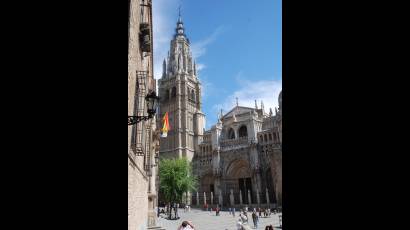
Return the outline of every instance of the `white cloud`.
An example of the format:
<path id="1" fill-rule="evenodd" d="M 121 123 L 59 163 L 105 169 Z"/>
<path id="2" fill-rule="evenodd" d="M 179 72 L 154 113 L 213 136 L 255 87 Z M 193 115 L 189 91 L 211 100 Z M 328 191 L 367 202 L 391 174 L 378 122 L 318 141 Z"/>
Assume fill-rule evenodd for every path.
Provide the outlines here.
<path id="1" fill-rule="evenodd" d="M 199 72 L 207 67 L 206 66 L 206 65 L 202 63 L 198 63 L 197 65 L 196 63 L 196 68 L 198 72 Z"/>
<path id="2" fill-rule="evenodd" d="M 162 63 L 164 59 L 167 55 L 169 48 L 170 40 L 171 40 L 176 26 L 179 2 L 178 0 L 154 0 L 153 3 L 153 35 L 154 43 L 153 41 L 154 55 L 154 78 L 157 79 L 161 77 L 162 73 Z"/>
<path id="3" fill-rule="evenodd" d="M 223 28 L 221 25 L 214 30 L 212 34 L 205 38 L 191 44 L 191 49 L 194 59 L 197 59 L 202 56 L 206 53 L 206 47 L 216 39 L 223 30 Z"/>
<path id="4" fill-rule="evenodd" d="M 269 108 L 272 108 L 273 112 L 275 107 L 278 107 L 278 98 L 279 94 L 282 89 L 282 80 L 267 80 L 253 81 L 242 78 L 242 72 L 239 72 L 235 78 L 238 83 L 240 88 L 227 97 L 223 102 L 219 104 L 215 104 L 212 108 L 213 113 L 218 114 L 222 108 L 224 115 L 236 106 L 236 98 L 238 98 L 238 102 L 239 106 L 242 106 L 254 108 L 255 106 L 255 100 L 257 100 L 258 109 L 261 105 L 262 100 L 264 104 L 265 112 L 269 113 Z M 208 120 L 207 123 L 211 126 L 214 122 Z M 209 119 L 217 118 L 211 115 Z"/>

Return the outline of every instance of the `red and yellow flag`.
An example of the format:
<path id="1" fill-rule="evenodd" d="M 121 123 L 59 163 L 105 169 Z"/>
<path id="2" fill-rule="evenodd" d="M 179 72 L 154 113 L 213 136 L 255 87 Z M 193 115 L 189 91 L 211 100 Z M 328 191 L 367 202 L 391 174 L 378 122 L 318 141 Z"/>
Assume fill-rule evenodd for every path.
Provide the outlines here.
<path id="1" fill-rule="evenodd" d="M 162 137 L 167 137 L 167 133 L 170 129 L 168 116 L 168 112 L 166 112 L 163 118 L 163 128 L 161 129 L 162 133 Z"/>

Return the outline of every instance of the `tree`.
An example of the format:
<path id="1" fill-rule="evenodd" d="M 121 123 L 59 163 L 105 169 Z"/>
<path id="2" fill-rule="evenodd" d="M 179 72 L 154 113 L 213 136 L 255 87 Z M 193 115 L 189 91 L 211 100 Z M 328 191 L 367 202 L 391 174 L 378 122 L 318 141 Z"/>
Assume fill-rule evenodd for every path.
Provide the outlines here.
<path id="1" fill-rule="evenodd" d="M 181 202 L 183 193 L 192 191 L 196 189 L 197 185 L 197 181 L 196 177 L 192 174 L 192 166 L 185 157 L 180 159 L 164 159 L 160 161 L 159 168 L 160 185 L 160 189 L 164 196 L 167 203 Z M 171 219 L 171 212 L 169 212 L 169 216 Z"/>

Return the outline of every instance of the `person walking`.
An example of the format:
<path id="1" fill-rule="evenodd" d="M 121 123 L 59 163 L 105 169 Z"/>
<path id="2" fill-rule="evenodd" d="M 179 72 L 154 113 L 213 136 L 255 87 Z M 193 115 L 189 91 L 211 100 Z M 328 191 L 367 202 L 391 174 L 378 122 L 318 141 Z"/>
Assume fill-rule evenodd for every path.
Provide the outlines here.
<path id="1" fill-rule="evenodd" d="M 234 218 L 235 216 L 235 206 L 232 211 L 232 214 Z"/>
<path id="2" fill-rule="evenodd" d="M 255 227 L 258 228 L 259 220 L 259 218 L 256 212 L 254 212 L 255 216 Z"/>
<path id="3" fill-rule="evenodd" d="M 255 211 L 253 212 L 252 213 L 252 219 L 254 226 L 254 228 L 257 228 L 257 224 L 256 220 L 257 216 Z"/>
<path id="4" fill-rule="evenodd" d="M 237 230 L 242 230 L 243 228 L 242 229 L 243 224 L 242 220 L 240 217 L 237 221 L 236 227 L 237 225 Z"/>

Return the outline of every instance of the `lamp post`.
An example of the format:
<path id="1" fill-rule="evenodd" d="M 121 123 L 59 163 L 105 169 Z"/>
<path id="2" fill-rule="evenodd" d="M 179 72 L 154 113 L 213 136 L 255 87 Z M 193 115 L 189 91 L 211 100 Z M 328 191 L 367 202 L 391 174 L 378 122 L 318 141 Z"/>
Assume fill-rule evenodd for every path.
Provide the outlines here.
<path id="1" fill-rule="evenodd" d="M 133 125 L 143 120 L 146 121 L 154 117 L 156 113 L 156 110 L 159 99 L 159 97 L 157 96 L 155 91 L 152 91 L 148 93 L 145 98 L 147 105 L 147 110 L 148 116 L 128 116 L 128 125 Z"/>

